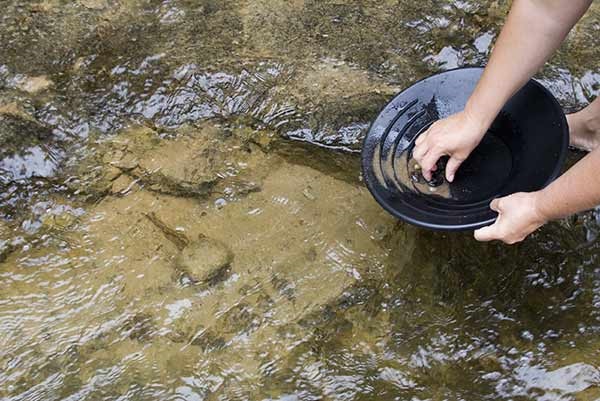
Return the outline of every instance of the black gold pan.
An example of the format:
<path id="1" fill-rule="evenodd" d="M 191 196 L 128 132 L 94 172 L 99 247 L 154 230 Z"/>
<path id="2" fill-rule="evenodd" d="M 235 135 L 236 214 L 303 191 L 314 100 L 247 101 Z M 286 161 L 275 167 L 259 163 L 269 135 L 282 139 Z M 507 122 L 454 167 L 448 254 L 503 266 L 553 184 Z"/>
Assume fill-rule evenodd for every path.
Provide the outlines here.
<path id="1" fill-rule="evenodd" d="M 388 103 L 371 126 L 363 143 L 362 156 L 362 169 L 365 182 L 377 202 L 393 215 L 409 223 L 430 229 L 454 231 L 476 229 L 494 222 L 497 214 L 488 207 L 491 199 L 517 192 L 540 190 L 559 175 L 568 146 L 568 129 L 563 110 L 551 93 L 538 82 L 531 80 L 507 102 L 479 145 L 459 169 L 452 184 L 445 181 L 443 171 L 443 158 L 439 163 L 436 175 L 427 183 L 411 155 L 415 139 L 435 121 L 462 110 L 483 71 L 479 66 L 446 71 L 421 80 L 399 94 Z"/>

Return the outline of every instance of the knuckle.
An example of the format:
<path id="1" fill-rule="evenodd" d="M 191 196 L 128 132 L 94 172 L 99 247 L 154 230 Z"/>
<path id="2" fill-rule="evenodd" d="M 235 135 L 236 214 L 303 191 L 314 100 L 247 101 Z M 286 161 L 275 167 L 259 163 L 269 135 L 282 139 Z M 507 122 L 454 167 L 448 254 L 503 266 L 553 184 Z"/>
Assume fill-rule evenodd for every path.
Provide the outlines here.
<path id="1" fill-rule="evenodd" d="M 476 238 L 478 241 L 487 242 L 491 240 L 492 239 L 488 236 L 490 235 L 479 234 Z"/>
<path id="2" fill-rule="evenodd" d="M 503 240 L 506 244 L 512 245 L 520 241 L 520 237 L 519 235 L 514 233 L 507 230 L 503 230 L 503 234 L 501 236 Z"/>
<path id="3" fill-rule="evenodd" d="M 513 245 L 522 241 L 525 238 L 518 236 L 520 237 L 514 237 L 510 238 L 509 242 L 508 243 L 509 245 Z"/>

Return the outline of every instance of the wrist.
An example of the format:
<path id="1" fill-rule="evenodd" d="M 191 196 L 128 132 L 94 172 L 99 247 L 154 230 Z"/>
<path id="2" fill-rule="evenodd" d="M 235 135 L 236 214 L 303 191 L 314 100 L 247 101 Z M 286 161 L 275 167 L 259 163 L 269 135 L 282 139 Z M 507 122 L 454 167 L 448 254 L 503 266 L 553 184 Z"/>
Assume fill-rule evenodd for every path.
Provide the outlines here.
<path id="1" fill-rule="evenodd" d="M 472 96 L 467 102 L 464 109 L 464 113 L 471 122 L 483 136 L 488 129 L 489 128 L 499 112 L 499 110 L 489 110 L 484 107 L 478 106 L 477 102 Z"/>
<path id="2" fill-rule="evenodd" d="M 545 205 L 545 193 L 544 189 L 530 193 L 532 197 L 532 216 L 533 220 L 541 226 L 553 219 L 553 218 L 547 209 Z"/>

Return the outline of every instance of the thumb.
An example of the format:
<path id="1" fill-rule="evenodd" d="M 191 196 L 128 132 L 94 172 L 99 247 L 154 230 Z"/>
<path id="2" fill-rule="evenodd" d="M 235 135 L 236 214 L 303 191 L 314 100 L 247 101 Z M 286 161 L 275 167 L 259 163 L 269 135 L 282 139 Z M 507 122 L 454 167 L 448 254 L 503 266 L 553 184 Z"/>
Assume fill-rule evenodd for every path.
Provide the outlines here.
<path id="1" fill-rule="evenodd" d="M 484 227 L 475 231 L 474 236 L 477 241 L 490 241 L 496 239 L 497 239 L 496 230 L 497 232 L 497 224 L 492 224 L 494 225 Z"/>

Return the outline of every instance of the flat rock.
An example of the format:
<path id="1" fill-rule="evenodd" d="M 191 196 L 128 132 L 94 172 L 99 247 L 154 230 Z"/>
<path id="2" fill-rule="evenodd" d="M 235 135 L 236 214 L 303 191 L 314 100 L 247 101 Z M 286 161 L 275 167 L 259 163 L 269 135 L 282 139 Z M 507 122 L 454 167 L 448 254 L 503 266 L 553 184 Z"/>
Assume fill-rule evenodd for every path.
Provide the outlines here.
<path id="1" fill-rule="evenodd" d="M 17 84 L 17 86 L 19 89 L 32 94 L 35 94 L 46 90 L 52 86 L 53 82 L 44 75 L 43 76 L 31 77 L 26 77 L 20 80 Z"/>
<path id="2" fill-rule="evenodd" d="M 183 127 L 175 138 L 161 139 L 158 133 L 146 127 L 135 127 L 124 131 L 114 143 L 114 150 L 105 161 L 111 165 L 119 168 L 140 181 L 147 188 L 155 192 L 177 196 L 190 197 L 200 197 L 208 195 L 220 181 L 232 181 L 231 186 L 244 171 L 253 167 L 262 159 L 263 153 L 257 145 L 250 144 L 248 139 L 226 133 L 219 127 L 207 124 L 200 127 Z"/>

